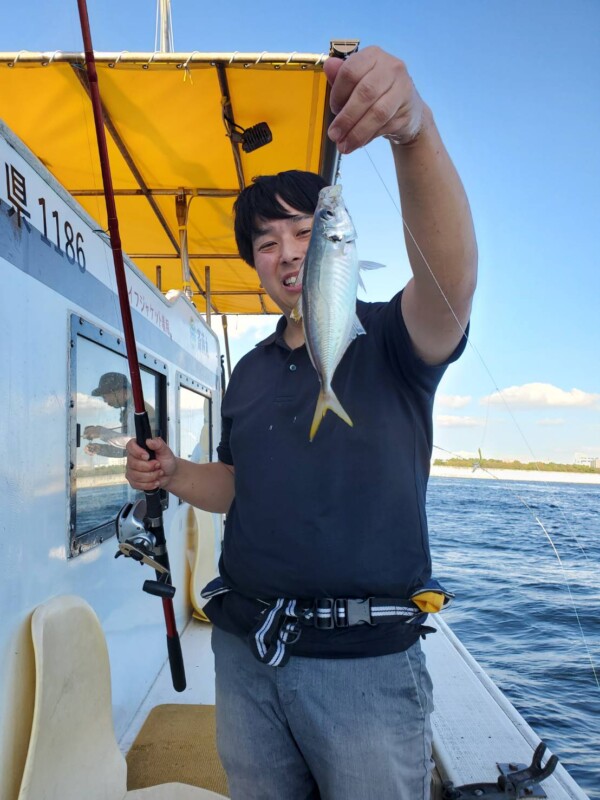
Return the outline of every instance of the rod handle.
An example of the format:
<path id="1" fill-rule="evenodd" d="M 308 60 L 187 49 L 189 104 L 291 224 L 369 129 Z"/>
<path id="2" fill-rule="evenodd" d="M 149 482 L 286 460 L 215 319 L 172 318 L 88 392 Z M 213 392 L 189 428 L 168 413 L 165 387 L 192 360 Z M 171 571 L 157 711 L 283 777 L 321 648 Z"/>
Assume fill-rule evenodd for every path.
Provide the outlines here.
<path id="1" fill-rule="evenodd" d="M 151 428 L 148 414 L 145 410 L 140 413 L 136 412 L 134 417 L 136 434 L 136 443 L 147 452 L 150 460 L 154 460 L 156 457 L 154 451 L 149 448 L 146 443 L 147 439 L 153 438 L 153 434 Z M 152 519 L 162 519 L 162 507 L 160 493 L 159 489 L 145 493 L 147 504 L 147 516 Z"/>
<path id="2" fill-rule="evenodd" d="M 184 691 L 186 687 L 186 680 L 184 664 L 180 640 L 178 633 L 172 636 L 167 635 L 167 647 L 173 686 L 176 692 L 180 692 Z"/>

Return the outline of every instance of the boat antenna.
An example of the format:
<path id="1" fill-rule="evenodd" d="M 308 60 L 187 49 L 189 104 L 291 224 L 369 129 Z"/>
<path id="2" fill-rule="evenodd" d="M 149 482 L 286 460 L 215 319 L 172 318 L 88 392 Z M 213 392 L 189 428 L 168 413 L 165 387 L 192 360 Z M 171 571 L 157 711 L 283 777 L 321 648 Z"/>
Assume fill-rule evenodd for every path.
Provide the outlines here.
<path id="1" fill-rule="evenodd" d="M 169 53 L 174 52 L 174 46 L 171 11 L 171 0 L 157 0 L 156 28 L 155 39 L 155 52 Z"/>
<path id="2" fill-rule="evenodd" d="M 93 111 L 107 214 L 109 232 L 130 375 L 135 414 L 136 442 L 147 451 L 151 460 L 156 455 L 146 446 L 146 439 L 153 437 L 145 405 L 127 286 L 104 124 L 104 118 L 92 41 L 86 0 L 77 0 L 84 47 L 86 68 Z M 171 584 L 169 562 L 164 531 L 160 490 L 145 492 L 144 536 L 137 539 L 143 543 L 140 547 L 122 546 L 119 552 L 155 566 L 157 581 L 145 581 L 144 590 L 161 597 L 166 625 L 168 653 L 173 684 L 176 691 L 183 691 L 186 687 L 185 673 L 180 640 L 177 630 L 172 599 L 176 589 Z"/>

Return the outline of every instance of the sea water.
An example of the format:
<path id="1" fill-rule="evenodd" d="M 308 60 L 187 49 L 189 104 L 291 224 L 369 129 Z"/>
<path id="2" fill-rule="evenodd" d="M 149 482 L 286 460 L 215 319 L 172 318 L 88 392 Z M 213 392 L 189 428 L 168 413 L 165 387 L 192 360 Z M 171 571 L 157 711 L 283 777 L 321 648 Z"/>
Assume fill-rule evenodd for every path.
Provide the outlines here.
<path id="1" fill-rule="evenodd" d="M 428 489 L 428 515 L 434 574 L 442 584 L 458 596 L 444 612 L 444 619 L 505 694 L 593 800 L 600 800 L 600 595 L 600 485 L 592 485 L 478 480 L 432 477 Z"/>

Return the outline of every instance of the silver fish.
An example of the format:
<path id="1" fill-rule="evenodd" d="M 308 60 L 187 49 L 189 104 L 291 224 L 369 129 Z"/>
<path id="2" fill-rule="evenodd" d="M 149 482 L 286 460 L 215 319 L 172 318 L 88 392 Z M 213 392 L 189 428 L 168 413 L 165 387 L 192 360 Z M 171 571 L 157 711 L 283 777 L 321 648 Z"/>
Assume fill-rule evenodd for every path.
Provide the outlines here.
<path id="1" fill-rule="evenodd" d="M 311 236 L 302 271 L 302 294 L 292 314 L 294 320 L 302 319 L 307 350 L 320 380 L 321 387 L 310 431 L 310 440 L 312 441 L 327 410 L 331 410 L 351 427 L 352 421 L 333 392 L 331 382 L 336 369 L 351 342 L 365 331 L 356 314 L 356 299 L 359 280 L 359 262 L 355 243 L 356 233 L 351 219 L 343 202 L 340 184 L 321 189 L 315 211 Z"/>

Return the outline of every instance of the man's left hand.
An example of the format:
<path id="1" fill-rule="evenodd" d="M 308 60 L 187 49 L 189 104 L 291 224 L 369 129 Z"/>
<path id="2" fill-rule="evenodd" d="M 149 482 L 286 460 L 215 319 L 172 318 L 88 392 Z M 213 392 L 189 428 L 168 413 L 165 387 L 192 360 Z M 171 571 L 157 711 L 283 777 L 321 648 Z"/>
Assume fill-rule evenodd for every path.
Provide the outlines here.
<path id="1" fill-rule="evenodd" d="M 376 137 L 382 135 L 391 135 L 400 143 L 410 142 L 418 136 L 423 124 L 424 105 L 403 62 L 374 45 L 351 55 L 346 61 L 335 58 L 328 58 L 324 64 L 324 70 L 331 85 L 330 103 L 332 111 L 337 115 L 328 132 L 331 139 L 337 143 L 340 153 L 349 153 L 366 144 Z"/>

